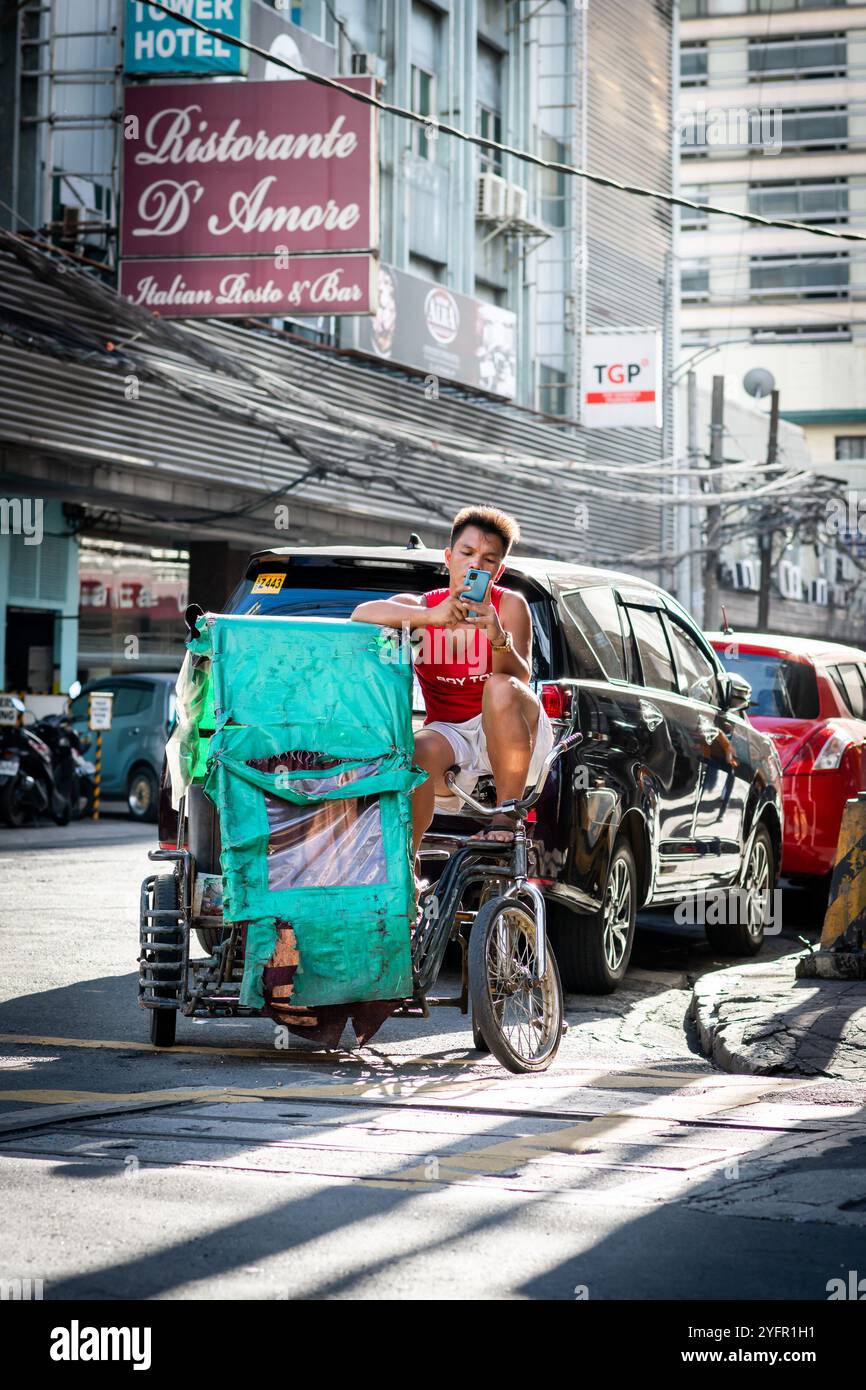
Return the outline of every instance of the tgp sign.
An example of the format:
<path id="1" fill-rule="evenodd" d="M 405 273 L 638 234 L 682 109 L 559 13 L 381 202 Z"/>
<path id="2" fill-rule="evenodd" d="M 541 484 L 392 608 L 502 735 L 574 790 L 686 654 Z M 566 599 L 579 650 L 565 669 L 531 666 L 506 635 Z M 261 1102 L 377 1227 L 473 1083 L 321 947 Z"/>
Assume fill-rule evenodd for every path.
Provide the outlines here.
<path id="1" fill-rule="evenodd" d="M 662 427 L 662 394 L 660 380 L 662 368 L 661 334 L 653 330 L 590 333 L 584 338 L 582 422 L 586 427 Z"/>
<path id="2" fill-rule="evenodd" d="M 240 76 L 247 72 L 248 51 L 194 28 L 183 20 L 192 19 L 233 37 L 246 40 L 248 36 L 249 0 L 165 0 L 178 18 L 139 0 L 126 0 L 125 12 L 124 65 L 126 72 L 140 74 L 219 73 Z"/>
<path id="3" fill-rule="evenodd" d="M 193 83 L 126 88 L 124 126 L 121 252 L 123 257 L 152 258 L 275 256 L 291 253 L 368 251 L 378 246 L 376 110 L 347 94 L 302 79 L 290 82 Z M 373 77 L 340 78 L 341 87 L 373 94 Z"/>

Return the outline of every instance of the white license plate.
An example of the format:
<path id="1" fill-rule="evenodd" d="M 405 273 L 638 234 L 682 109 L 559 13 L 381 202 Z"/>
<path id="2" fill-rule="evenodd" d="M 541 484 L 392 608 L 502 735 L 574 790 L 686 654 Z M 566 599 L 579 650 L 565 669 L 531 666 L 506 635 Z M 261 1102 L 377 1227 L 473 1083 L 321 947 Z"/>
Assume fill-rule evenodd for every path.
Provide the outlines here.
<path id="1" fill-rule="evenodd" d="M 0 761 L 0 777 L 17 775 L 19 768 L 19 764 L 18 760 L 7 760 L 5 761 Z"/>

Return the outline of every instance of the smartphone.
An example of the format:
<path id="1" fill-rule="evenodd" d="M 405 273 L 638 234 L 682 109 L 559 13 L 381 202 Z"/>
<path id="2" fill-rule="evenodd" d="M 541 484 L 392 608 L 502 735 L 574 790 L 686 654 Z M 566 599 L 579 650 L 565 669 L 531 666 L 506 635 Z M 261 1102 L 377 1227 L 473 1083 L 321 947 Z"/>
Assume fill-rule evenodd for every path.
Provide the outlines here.
<path id="1" fill-rule="evenodd" d="M 476 603 L 484 603 L 488 587 L 492 576 L 490 572 L 484 570 L 471 568 L 467 573 L 464 590 L 460 597 Z"/>

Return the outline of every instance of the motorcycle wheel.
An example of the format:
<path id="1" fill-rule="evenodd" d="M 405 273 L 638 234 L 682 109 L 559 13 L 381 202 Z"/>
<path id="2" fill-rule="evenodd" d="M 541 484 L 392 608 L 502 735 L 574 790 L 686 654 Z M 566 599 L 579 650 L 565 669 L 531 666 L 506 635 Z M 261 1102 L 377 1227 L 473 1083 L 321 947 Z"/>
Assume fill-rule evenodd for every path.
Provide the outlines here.
<path id="1" fill-rule="evenodd" d="M 28 816 L 28 808 L 21 796 L 21 786 L 19 777 L 13 777 L 4 781 L 0 787 L 0 818 L 8 826 L 12 828 L 21 828 Z"/>

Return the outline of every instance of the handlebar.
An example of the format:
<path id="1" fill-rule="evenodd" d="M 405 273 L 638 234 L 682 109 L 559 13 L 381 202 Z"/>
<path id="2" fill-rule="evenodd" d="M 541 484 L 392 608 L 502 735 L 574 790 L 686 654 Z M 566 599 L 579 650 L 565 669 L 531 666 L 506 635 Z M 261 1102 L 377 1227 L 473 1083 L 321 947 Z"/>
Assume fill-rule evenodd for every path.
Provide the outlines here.
<path id="1" fill-rule="evenodd" d="M 581 732 L 572 732 L 560 739 L 545 757 L 538 780 L 529 794 L 520 799 L 511 799 L 493 807 L 484 806 L 457 784 L 451 771 L 446 772 L 444 780 L 451 791 L 457 795 L 464 803 L 479 815 L 489 818 L 496 814 L 504 813 L 522 816 L 536 803 L 542 792 L 552 767 L 561 755 L 575 747 L 584 740 Z"/>

